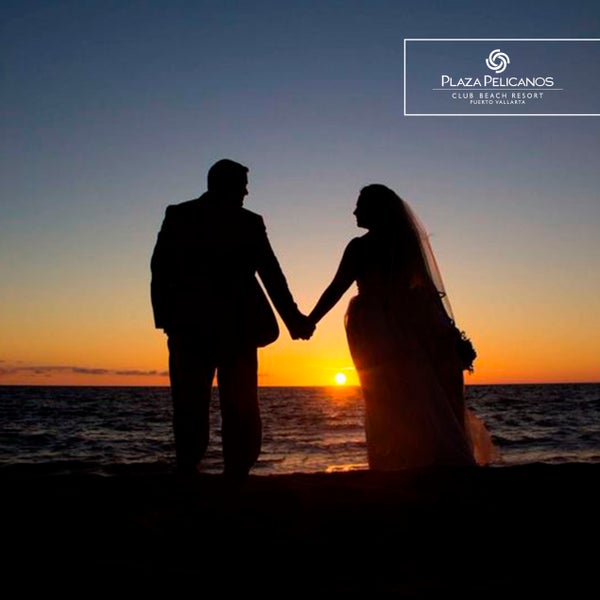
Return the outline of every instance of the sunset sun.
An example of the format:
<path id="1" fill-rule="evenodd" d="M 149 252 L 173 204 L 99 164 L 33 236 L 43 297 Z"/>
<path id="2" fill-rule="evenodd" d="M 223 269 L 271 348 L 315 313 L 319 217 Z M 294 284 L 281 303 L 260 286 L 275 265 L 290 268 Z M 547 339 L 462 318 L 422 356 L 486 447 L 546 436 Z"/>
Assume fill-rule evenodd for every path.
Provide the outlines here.
<path id="1" fill-rule="evenodd" d="M 335 375 L 334 379 L 337 385 L 345 385 L 347 381 L 347 377 L 344 373 L 340 372 L 339 372 Z"/>

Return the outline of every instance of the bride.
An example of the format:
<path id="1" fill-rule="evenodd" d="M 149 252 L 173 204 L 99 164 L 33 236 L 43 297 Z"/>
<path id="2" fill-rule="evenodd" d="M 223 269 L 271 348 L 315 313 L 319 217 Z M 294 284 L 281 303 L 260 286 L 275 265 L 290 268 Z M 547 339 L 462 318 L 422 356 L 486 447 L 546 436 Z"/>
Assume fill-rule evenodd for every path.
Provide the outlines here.
<path id="1" fill-rule="evenodd" d="M 465 406 L 463 369 L 467 369 L 457 351 L 457 331 L 439 272 L 425 232 L 407 204 L 390 189 L 380 184 L 372 184 L 361 189 L 354 213 L 358 227 L 367 229 L 367 233 L 349 241 L 335 275 L 308 317 L 315 325 L 329 312 L 355 281 L 359 294 L 351 299 L 346 316 L 346 331 L 350 352 L 358 374 L 365 403 L 365 427 L 369 468 L 381 470 L 447 465 L 452 466 L 487 464 L 494 459 L 495 451 L 485 425 Z"/>

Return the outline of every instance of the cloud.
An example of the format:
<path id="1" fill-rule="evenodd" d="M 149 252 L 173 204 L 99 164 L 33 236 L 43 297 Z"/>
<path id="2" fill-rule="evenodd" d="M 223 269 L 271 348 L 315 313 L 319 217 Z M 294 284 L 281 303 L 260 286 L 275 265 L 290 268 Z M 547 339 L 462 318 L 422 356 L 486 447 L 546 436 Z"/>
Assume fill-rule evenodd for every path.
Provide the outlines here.
<path id="1" fill-rule="evenodd" d="M 17 374 L 22 374 L 49 375 L 59 373 L 69 374 L 105 376 L 149 376 L 168 376 L 168 371 L 146 370 L 131 369 L 127 370 L 108 369 L 97 367 L 63 366 L 62 365 L 29 365 L 25 366 L 12 366 L 0 367 L 0 377 Z M 2 363 L 6 363 L 6 361 L 0 361 Z"/>
<path id="2" fill-rule="evenodd" d="M 72 367 L 68 367 L 66 368 L 76 374 L 97 375 L 107 375 L 112 373 L 109 370 L 101 368 L 94 368 Z"/>

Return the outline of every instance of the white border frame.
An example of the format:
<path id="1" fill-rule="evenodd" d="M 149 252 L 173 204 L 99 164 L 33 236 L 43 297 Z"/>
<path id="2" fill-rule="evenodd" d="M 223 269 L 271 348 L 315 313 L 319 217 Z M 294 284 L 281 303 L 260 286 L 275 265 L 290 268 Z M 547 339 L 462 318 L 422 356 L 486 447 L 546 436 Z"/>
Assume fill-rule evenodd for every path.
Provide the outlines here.
<path id="1" fill-rule="evenodd" d="M 403 48 L 404 52 L 403 61 L 404 72 L 403 77 L 404 88 L 403 92 L 404 98 L 404 107 L 403 105 L 404 116 L 410 117 L 411 116 L 453 116 L 488 117 L 492 116 L 509 117 L 598 117 L 600 113 L 489 113 L 407 113 L 406 68 L 406 56 L 407 42 L 451 42 L 456 41 L 461 42 L 478 41 L 476 42 L 499 41 L 510 41 L 543 42 L 549 41 L 560 42 L 600 42 L 600 38 L 403 38 Z"/>

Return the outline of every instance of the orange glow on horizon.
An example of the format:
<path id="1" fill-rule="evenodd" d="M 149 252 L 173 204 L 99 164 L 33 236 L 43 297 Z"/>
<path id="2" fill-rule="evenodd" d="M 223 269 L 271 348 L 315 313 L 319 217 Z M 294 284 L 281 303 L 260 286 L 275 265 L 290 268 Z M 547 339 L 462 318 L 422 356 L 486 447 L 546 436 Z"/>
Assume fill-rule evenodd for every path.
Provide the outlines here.
<path id="1" fill-rule="evenodd" d="M 169 386 L 167 349 L 164 333 L 146 329 L 140 332 L 126 332 L 107 339 L 98 332 L 79 344 L 52 346 L 52 339 L 37 346 L 14 345 L 16 358 L 0 357 L 0 385 L 131 386 Z M 598 382 L 597 353 L 592 342 L 586 347 L 570 339 L 552 339 L 550 344 L 541 333 L 538 338 L 512 339 L 510 335 L 493 333 L 477 327 L 472 329 L 483 332 L 475 340 L 478 353 L 473 374 L 465 373 L 465 385 Z M 359 385 L 357 374 L 353 367 L 343 330 L 337 319 L 323 324 L 310 341 L 291 341 L 284 329 L 278 341 L 268 347 L 259 349 L 259 387 L 301 386 L 347 388 Z M 347 377 L 343 384 L 340 375 Z"/>
<path id="2" fill-rule="evenodd" d="M 134 369 L 130 372 L 123 370 L 115 371 L 99 369 L 96 374 L 93 369 L 72 370 L 65 368 L 47 368 L 21 365 L 17 368 L 11 369 L 4 365 L 0 370 L 0 385 L 109 386 L 139 387 L 150 386 L 170 386 L 169 377 L 165 370 L 138 374 Z M 331 367 L 332 362 L 343 362 L 313 357 L 301 362 L 280 357 L 280 359 L 270 358 L 259 363 L 259 387 L 333 387 L 341 389 L 360 385 L 355 371 Z M 554 365 L 550 368 L 526 366 L 516 367 L 510 362 L 500 362 L 496 364 L 477 359 L 474 374 L 465 373 L 465 385 L 521 384 L 568 383 L 594 383 L 599 381 L 597 374 L 583 365 L 580 369 L 568 368 L 568 365 Z"/>

